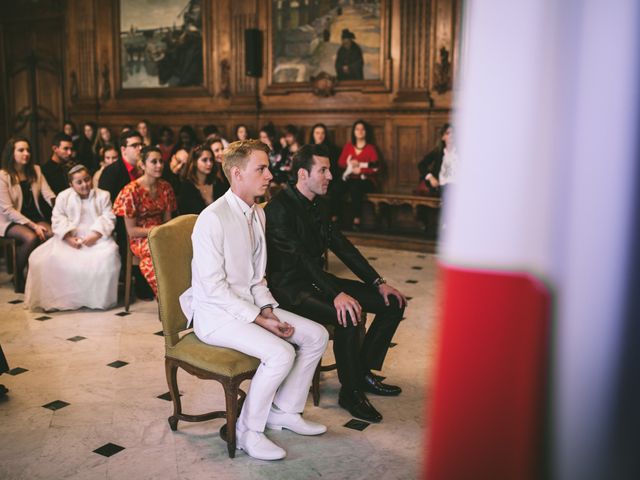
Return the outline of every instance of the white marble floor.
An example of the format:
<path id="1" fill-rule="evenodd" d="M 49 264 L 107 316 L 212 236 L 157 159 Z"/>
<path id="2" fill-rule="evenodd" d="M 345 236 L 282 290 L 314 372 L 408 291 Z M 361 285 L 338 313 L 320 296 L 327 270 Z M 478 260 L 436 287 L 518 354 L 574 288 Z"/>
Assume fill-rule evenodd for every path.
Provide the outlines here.
<path id="1" fill-rule="evenodd" d="M 328 433 L 319 437 L 301 437 L 287 431 L 267 433 L 288 452 L 287 458 L 277 462 L 259 462 L 238 451 L 236 459 L 228 459 L 226 446 L 217 433 L 224 420 L 214 420 L 197 424 L 181 422 L 176 433 L 169 429 L 167 418 L 171 413 L 171 403 L 157 397 L 168 391 L 163 367 L 163 338 L 153 334 L 161 330 L 155 301 L 133 303 L 130 315 L 120 316 L 122 308 L 101 312 L 83 310 L 48 314 L 29 312 L 18 302 L 23 296 L 14 294 L 8 274 L 0 272 L 0 340 L 13 374 L 0 376 L 0 382 L 10 388 L 8 398 L 0 402 L 0 479 L 205 479 L 363 479 L 367 478 L 414 479 L 420 476 L 425 434 L 425 408 L 429 403 L 429 381 L 434 352 L 436 261 L 433 255 L 373 248 L 361 249 L 378 271 L 412 298 L 393 342 L 398 343 L 389 351 L 383 372 L 391 382 L 401 385 L 404 391 L 398 398 L 369 397 L 384 416 L 384 421 L 360 431 L 343 427 L 351 416 L 337 405 L 338 382 L 335 371 L 322 374 L 320 407 L 314 407 L 309 397 L 305 417 L 329 425 Z M 219 383 L 200 381 L 180 371 L 178 378 L 185 412 L 200 413 L 224 407 L 224 398 Z M 109 442 L 124 448 L 108 458 L 93 451 Z M 336 274 L 347 276 L 341 264 L 333 257 L 330 265 Z M 42 407 L 55 401 L 68 403 L 57 411 Z M 118 369 L 107 365 L 114 361 L 128 362 Z"/>

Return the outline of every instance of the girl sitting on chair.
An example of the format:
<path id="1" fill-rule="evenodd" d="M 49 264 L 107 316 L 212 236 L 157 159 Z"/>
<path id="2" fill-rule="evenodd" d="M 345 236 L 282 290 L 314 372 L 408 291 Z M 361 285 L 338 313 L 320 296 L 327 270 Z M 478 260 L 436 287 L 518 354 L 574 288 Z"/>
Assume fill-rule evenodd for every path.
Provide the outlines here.
<path id="1" fill-rule="evenodd" d="M 26 286 L 25 304 L 31 309 L 58 310 L 70 310 L 86 307 L 94 309 L 109 309 L 117 304 L 117 292 L 120 263 L 118 248 L 112 236 L 116 218 L 112 212 L 109 192 L 92 188 L 92 178 L 86 166 L 80 164 L 71 168 L 68 175 L 70 187 L 58 194 L 52 216 L 53 238 L 33 251 L 29 259 L 29 273 Z"/>

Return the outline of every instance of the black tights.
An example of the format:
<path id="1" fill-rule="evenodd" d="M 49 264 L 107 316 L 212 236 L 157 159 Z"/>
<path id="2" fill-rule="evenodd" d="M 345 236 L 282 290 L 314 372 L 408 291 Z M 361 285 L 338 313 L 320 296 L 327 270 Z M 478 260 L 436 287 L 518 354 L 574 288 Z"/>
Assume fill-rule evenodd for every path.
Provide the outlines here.
<path id="1" fill-rule="evenodd" d="M 16 264 L 14 269 L 19 289 L 24 287 L 24 272 L 29 256 L 34 249 L 41 244 L 41 241 L 33 230 L 25 225 L 17 224 L 12 224 L 7 230 L 5 234 L 5 238 L 12 238 L 17 241 L 16 250 Z M 36 222 L 40 225 L 46 227 L 48 231 L 51 231 L 51 226 L 46 222 Z"/>

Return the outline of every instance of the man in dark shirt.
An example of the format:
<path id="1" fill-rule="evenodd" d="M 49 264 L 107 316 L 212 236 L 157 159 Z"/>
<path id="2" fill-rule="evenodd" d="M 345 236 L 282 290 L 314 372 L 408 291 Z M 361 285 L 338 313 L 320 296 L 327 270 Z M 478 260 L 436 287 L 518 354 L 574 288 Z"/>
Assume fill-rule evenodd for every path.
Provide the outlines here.
<path id="1" fill-rule="evenodd" d="M 365 392 L 388 396 L 398 395 L 402 391 L 399 387 L 382 383 L 370 370 L 380 370 L 393 336 L 403 315 L 407 300 L 398 290 L 386 284 L 384 280 L 353 245 L 329 220 L 327 208 L 317 197 L 325 195 L 331 178 L 329 154 L 325 146 L 319 145 L 305 145 L 296 154 L 292 172 L 297 178 L 295 186 L 286 186 L 265 207 L 268 256 L 268 282 L 274 296 L 281 306 L 315 321 L 334 326 L 334 350 L 341 386 L 339 404 L 353 415 L 371 422 L 379 422 L 383 417 L 368 401 Z M 339 278 L 323 270 L 323 256 L 328 248 L 335 253 L 346 266 L 360 278 L 362 282 Z M 376 315 L 362 343 L 359 326 L 362 310 Z"/>
<path id="2" fill-rule="evenodd" d="M 75 163 L 72 159 L 73 142 L 71 137 L 63 133 L 57 133 L 52 140 L 52 153 L 51 158 L 40 168 L 49 185 L 56 195 L 62 191 L 69 187 L 67 172 Z"/>

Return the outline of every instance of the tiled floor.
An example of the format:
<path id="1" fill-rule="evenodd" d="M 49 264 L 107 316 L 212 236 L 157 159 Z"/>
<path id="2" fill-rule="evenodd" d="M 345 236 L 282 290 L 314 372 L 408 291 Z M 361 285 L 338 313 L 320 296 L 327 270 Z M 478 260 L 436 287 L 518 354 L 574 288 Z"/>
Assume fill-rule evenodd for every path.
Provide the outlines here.
<path id="1" fill-rule="evenodd" d="M 384 421 L 360 430 L 343 427 L 352 417 L 337 405 L 338 382 L 335 371 L 322 374 L 320 407 L 314 407 L 310 398 L 304 416 L 328 425 L 329 431 L 320 437 L 301 437 L 287 431 L 267 431 L 268 435 L 289 452 L 285 461 L 259 462 L 238 451 L 235 459 L 228 459 L 226 446 L 218 435 L 223 419 L 195 424 L 180 422 L 177 432 L 171 432 L 166 418 L 171 414 L 171 404 L 163 395 L 168 391 L 163 368 L 163 341 L 155 302 L 136 302 L 128 316 L 118 316 L 122 308 L 105 312 L 83 311 L 44 314 L 25 310 L 20 296 L 13 293 L 8 275 L 0 272 L 0 341 L 14 375 L 1 375 L 0 381 L 10 389 L 8 400 L 0 402 L 0 478 L 5 479 L 195 479 L 347 479 L 382 478 L 386 480 L 419 478 L 425 433 L 424 412 L 429 396 L 428 378 L 434 353 L 436 260 L 432 255 L 372 248 L 360 249 L 389 281 L 412 298 L 382 371 L 389 381 L 404 387 L 400 398 L 369 397 L 384 416 Z M 178 377 L 185 412 L 200 413 L 224 407 L 222 389 L 217 383 L 201 381 L 181 372 Z M 347 276 L 338 260 L 330 259 L 333 272 Z"/>

